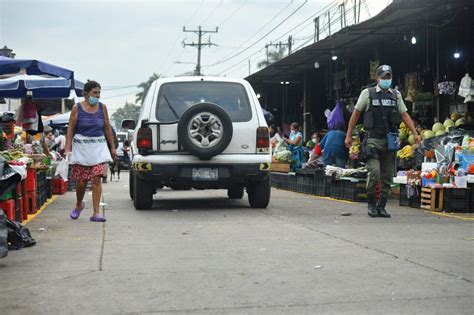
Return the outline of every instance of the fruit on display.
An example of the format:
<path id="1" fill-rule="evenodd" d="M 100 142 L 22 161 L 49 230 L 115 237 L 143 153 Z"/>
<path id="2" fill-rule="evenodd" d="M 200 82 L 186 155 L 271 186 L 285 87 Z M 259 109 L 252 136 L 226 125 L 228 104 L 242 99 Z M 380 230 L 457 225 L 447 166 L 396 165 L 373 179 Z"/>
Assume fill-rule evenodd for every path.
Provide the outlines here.
<path id="1" fill-rule="evenodd" d="M 462 118 L 460 118 L 456 120 L 455 125 L 456 126 L 460 126 L 464 124 L 464 119 Z"/>
<path id="2" fill-rule="evenodd" d="M 397 152 L 397 156 L 401 159 L 405 159 L 414 157 L 415 155 L 415 146 L 413 145 L 407 145 Z"/>
<path id="3" fill-rule="evenodd" d="M 461 114 L 458 113 L 458 112 L 455 112 L 451 113 L 450 117 L 453 122 L 454 120 L 454 122 L 461 118 Z"/>
<path id="4" fill-rule="evenodd" d="M 436 136 L 441 136 L 447 133 L 445 132 L 447 131 L 441 130 L 440 130 L 436 132 L 435 135 Z"/>
<path id="5" fill-rule="evenodd" d="M 353 137 L 353 139 L 351 147 L 349 149 L 349 154 L 352 160 L 353 159 L 357 159 L 360 151 L 360 143 L 361 145 L 360 138 L 358 137 Z"/>
<path id="6" fill-rule="evenodd" d="M 427 139 L 431 138 L 435 136 L 435 132 L 434 132 L 430 130 L 426 130 L 423 134 L 423 138 L 426 139 Z"/>
<path id="7" fill-rule="evenodd" d="M 408 138 L 408 142 L 411 146 L 412 145 L 416 142 L 415 141 L 414 135 L 411 134 Z"/>
<path id="8" fill-rule="evenodd" d="M 445 120 L 443 124 L 443 125 L 446 129 L 447 130 L 451 127 L 455 125 L 455 122 L 452 120 L 448 118 L 448 119 Z"/>
<path id="9" fill-rule="evenodd" d="M 439 131 L 445 131 L 445 129 L 444 125 L 439 122 L 435 123 L 432 127 L 432 131 L 435 133 L 437 133 Z"/>

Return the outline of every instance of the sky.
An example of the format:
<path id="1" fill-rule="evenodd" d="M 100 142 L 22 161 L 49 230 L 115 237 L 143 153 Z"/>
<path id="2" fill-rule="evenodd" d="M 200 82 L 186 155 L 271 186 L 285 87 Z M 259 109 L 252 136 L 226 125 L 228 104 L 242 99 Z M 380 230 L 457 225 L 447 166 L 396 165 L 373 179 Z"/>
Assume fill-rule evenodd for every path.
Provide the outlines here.
<path id="1" fill-rule="evenodd" d="M 134 102 L 138 84 L 147 80 L 154 72 L 169 77 L 193 71 L 197 61 L 197 48 L 188 46 L 183 47 L 183 43 L 197 43 L 197 34 L 183 31 L 183 25 L 189 30 L 195 30 L 200 26 L 204 30 L 219 31 L 203 35 L 203 41 L 214 43 L 218 46 L 202 47 L 202 70 L 203 74 L 242 78 L 249 75 L 249 59 L 251 73 L 258 71 L 257 63 L 266 58 L 265 44 L 287 41 L 289 34 L 294 38 L 294 50 L 313 43 L 314 32 L 313 18 L 318 15 L 323 22 L 328 21 L 324 14 L 330 9 L 331 19 L 335 23 L 331 27 L 332 32 L 340 28 L 337 5 L 344 2 L 348 8 L 353 8 L 353 0 L 157 0 L 0 0 L 0 47 L 6 45 L 16 53 L 16 58 L 38 59 L 73 70 L 77 79 L 83 81 L 88 79 L 100 82 L 102 86 L 102 101 L 108 105 L 109 111 L 113 112 L 127 101 Z M 389 4 L 391 0 L 366 0 L 361 9 L 361 20 L 375 15 Z M 347 13 L 348 24 L 352 24 L 353 14 Z M 323 30 L 320 39 L 328 36 L 328 30 Z"/>

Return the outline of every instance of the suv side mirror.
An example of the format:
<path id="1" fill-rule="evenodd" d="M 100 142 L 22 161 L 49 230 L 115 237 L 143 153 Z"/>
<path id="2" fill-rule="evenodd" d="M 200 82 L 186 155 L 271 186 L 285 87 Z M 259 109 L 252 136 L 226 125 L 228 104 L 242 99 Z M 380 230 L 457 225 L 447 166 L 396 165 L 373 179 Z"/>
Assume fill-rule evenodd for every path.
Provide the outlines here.
<path id="1" fill-rule="evenodd" d="M 122 129 L 135 129 L 136 125 L 136 121 L 132 119 L 124 119 L 123 121 L 122 119 L 121 125 Z"/>

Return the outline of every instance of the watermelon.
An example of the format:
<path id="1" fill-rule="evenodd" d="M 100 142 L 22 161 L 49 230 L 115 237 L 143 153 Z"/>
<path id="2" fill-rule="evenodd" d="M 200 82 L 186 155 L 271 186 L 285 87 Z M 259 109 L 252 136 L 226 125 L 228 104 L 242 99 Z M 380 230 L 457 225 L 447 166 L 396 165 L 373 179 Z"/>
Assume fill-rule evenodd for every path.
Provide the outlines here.
<path id="1" fill-rule="evenodd" d="M 435 132 L 428 130 L 426 131 L 425 131 L 423 135 L 424 139 L 428 139 L 433 137 L 435 136 Z"/>
<path id="2" fill-rule="evenodd" d="M 462 118 L 459 118 L 457 121 L 456 119 L 455 126 L 460 126 L 464 124 L 464 119 Z"/>
<path id="3" fill-rule="evenodd" d="M 455 125 L 454 121 L 450 119 L 446 119 L 443 124 L 443 125 L 446 129 L 450 129 L 448 128 Z"/>
<path id="4" fill-rule="evenodd" d="M 435 134 L 435 136 L 441 136 L 447 133 L 445 132 L 447 131 L 439 130 L 441 131 L 437 131 Z"/>
<path id="5" fill-rule="evenodd" d="M 435 133 L 439 131 L 444 131 L 445 129 L 445 127 L 440 123 L 438 122 L 434 124 L 432 128 L 432 131 Z"/>

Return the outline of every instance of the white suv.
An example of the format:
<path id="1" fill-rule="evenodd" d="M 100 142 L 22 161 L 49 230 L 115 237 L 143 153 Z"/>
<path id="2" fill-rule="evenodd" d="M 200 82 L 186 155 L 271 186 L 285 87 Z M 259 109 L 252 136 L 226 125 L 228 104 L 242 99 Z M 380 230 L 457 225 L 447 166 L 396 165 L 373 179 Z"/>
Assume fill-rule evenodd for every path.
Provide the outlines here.
<path id="1" fill-rule="evenodd" d="M 270 168 L 271 158 L 268 128 L 259 102 L 250 84 L 246 80 L 208 77 L 181 77 L 175 78 L 159 79 L 152 84 L 143 103 L 138 123 L 129 120 L 122 122 L 122 128 L 135 128 L 131 149 L 132 159 L 130 175 L 130 194 L 136 209 L 147 209 L 153 206 L 153 195 L 157 190 L 166 186 L 176 189 L 227 189 L 229 198 L 241 200 L 246 189 L 251 207 L 266 208 L 270 199 Z"/>

